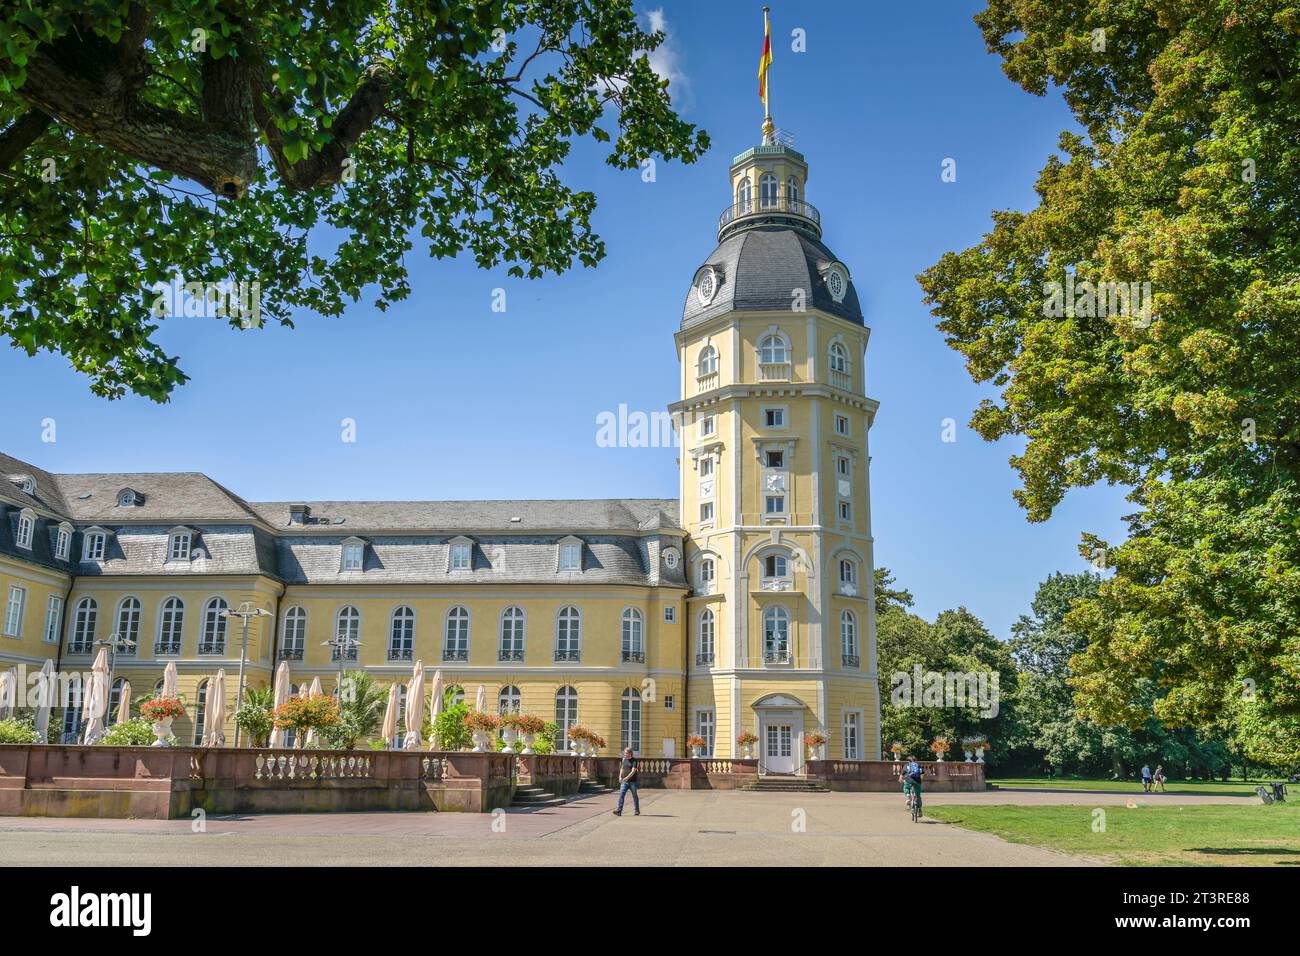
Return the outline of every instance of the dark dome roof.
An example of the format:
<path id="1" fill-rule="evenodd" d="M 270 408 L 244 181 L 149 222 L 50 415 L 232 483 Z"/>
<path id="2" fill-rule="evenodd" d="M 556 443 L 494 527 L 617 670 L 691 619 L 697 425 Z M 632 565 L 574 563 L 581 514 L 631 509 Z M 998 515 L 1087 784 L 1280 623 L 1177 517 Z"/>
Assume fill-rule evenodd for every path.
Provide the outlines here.
<path id="1" fill-rule="evenodd" d="M 682 328 L 688 328 L 731 310 L 789 310 L 794 289 L 811 290 L 806 305 L 859 325 L 865 324 L 855 287 L 851 283 L 841 302 L 834 301 L 821 274 L 829 264 L 839 261 L 825 245 L 803 232 L 788 228 L 750 228 L 730 236 L 720 244 L 701 266 L 712 266 L 721 272 L 721 282 L 713 300 L 704 307 L 695 293 L 694 278 L 683 309 Z"/>

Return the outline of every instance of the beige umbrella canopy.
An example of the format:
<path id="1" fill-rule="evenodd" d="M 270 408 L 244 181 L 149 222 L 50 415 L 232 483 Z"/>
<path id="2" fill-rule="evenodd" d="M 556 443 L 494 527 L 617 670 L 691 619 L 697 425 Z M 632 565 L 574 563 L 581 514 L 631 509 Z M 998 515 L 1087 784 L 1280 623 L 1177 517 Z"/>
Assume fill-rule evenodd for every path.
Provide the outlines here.
<path id="1" fill-rule="evenodd" d="M 163 682 L 161 693 L 163 696 L 174 697 L 177 693 L 177 672 L 175 661 L 169 661 L 164 671 Z"/>
<path id="2" fill-rule="evenodd" d="M 123 680 L 120 691 L 118 710 L 115 719 L 115 723 L 125 723 L 131 719 L 131 695 L 132 689 L 129 681 Z"/>
<path id="3" fill-rule="evenodd" d="M 309 696 L 318 696 L 322 694 L 322 685 L 319 677 L 315 677 L 310 686 L 308 692 Z M 314 747 L 316 742 L 316 732 L 315 728 L 310 728 L 306 734 L 303 746 L 307 748 Z"/>
<path id="4" fill-rule="evenodd" d="M 433 735 L 429 745 L 431 750 L 437 749 L 437 719 L 443 708 L 443 677 L 439 668 L 435 673 L 433 680 L 430 698 L 430 709 L 431 721 L 434 727 Z"/>
<path id="5" fill-rule="evenodd" d="M 425 671 L 422 660 L 417 660 L 412 680 L 408 686 L 405 720 L 406 733 L 403 743 L 403 749 L 415 749 L 422 745 L 421 733 L 424 713 Z"/>
<path id="6" fill-rule="evenodd" d="M 101 646 L 92 667 L 90 685 L 86 695 L 86 710 L 88 718 L 83 739 L 85 744 L 95 744 L 104 734 L 109 692 L 108 683 L 108 648 Z"/>
<path id="7" fill-rule="evenodd" d="M 484 685 L 480 684 L 477 691 L 476 696 L 475 710 L 479 712 L 486 712 L 486 693 Z"/>
<path id="8" fill-rule="evenodd" d="M 16 706 L 17 694 L 17 669 L 12 669 L 0 674 L 0 718 L 11 716 Z"/>
<path id="9" fill-rule="evenodd" d="M 226 718 L 226 678 L 224 669 L 219 669 L 214 677 L 208 685 L 206 703 L 204 745 L 214 747 L 224 746 L 225 741 L 224 726 Z"/>
<path id="10" fill-rule="evenodd" d="M 41 741 L 47 741 L 49 722 L 54 693 L 54 665 L 52 660 L 47 659 L 42 666 L 36 689 L 37 696 L 34 728 L 41 736 Z"/>
<path id="11" fill-rule="evenodd" d="M 395 681 L 390 687 L 387 704 L 384 715 L 381 733 L 386 746 L 390 746 L 397 734 L 397 718 L 399 694 L 399 684 Z"/>
<path id="12" fill-rule="evenodd" d="M 273 710 L 288 701 L 290 692 L 290 674 L 288 661 L 281 661 L 276 672 L 274 685 Z M 269 746 L 273 748 L 283 747 L 285 742 L 285 731 L 279 728 L 273 728 L 269 740 Z"/>

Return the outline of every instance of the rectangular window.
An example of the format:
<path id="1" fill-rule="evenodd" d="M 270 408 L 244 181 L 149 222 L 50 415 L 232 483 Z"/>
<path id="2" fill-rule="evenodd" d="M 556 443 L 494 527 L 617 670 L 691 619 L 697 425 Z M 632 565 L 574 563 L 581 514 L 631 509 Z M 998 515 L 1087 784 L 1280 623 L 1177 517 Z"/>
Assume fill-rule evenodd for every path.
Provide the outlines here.
<path id="1" fill-rule="evenodd" d="M 57 559 L 64 560 L 68 558 L 70 551 L 71 535 L 67 530 L 62 528 L 57 532 L 55 555 Z"/>
<path id="2" fill-rule="evenodd" d="M 44 642 L 58 644 L 60 634 L 63 599 L 56 595 L 52 595 L 48 598 L 44 632 Z"/>
<path id="3" fill-rule="evenodd" d="M 675 614 L 675 607 L 668 606 L 664 608 L 664 619 L 666 623 L 675 623 L 676 619 Z"/>
<path id="4" fill-rule="evenodd" d="M 187 533 L 178 533 L 172 537 L 169 552 L 169 560 L 186 560 L 190 557 L 191 539 L 191 535 Z"/>
<path id="5" fill-rule="evenodd" d="M 705 502 L 700 505 L 700 518 L 701 522 L 709 522 L 713 520 L 714 516 L 714 506 L 712 502 Z"/>
<path id="6" fill-rule="evenodd" d="M 26 589 L 14 585 L 10 587 L 6 609 L 4 628 L 4 636 L 22 637 L 23 614 L 25 606 Z"/>
<path id="7" fill-rule="evenodd" d="M 357 544 L 344 545 L 342 561 L 342 570 L 347 571 L 361 570 L 363 562 L 363 545 Z"/>
<path id="8" fill-rule="evenodd" d="M 845 711 L 843 720 L 844 759 L 853 760 L 861 759 L 861 733 L 860 729 L 861 715 L 856 711 Z"/>
<path id="9" fill-rule="evenodd" d="M 846 435 L 850 435 L 850 424 L 848 416 L 840 414 L 836 414 L 835 419 L 835 429 L 837 434 Z"/>
<path id="10" fill-rule="evenodd" d="M 674 695 L 664 695 L 664 709 L 670 711 L 675 709 L 675 702 Z"/>
<path id="11" fill-rule="evenodd" d="M 765 462 L 767 468 L 781 469 L 785 467 L 784 452 L 770 450 L 765 453 Z"/>
<path id="12" fill-rule="evenodd" d="M 702 752 L 703 757 L 712 757 L 714 752 L 716 724 L 716 718 L 714 710 L 699 710 L 696 715 L 697 719 L 696 723 L 697 735 L 706 742 Z"/>
<path id="13" fill-rule="evenodd" d="M 461 543 L 452 545 L 451 558 L 451 568 L 453 571 L 460 570 L 469 570 L 471 567 L 471 554 L 472 546 L 468 544 Z"/>
<path id="14" fill-rule="evenodd" d="M 851 521 L 851 504 L 847 501 L 839 501 L 839 518 L 844 521 Z"/>
<path id="15" fill-rule="evenodd" d="M 765 427 L 770 428 L 785 428 L 785 408 L 764 408 L 764 417 Z"/>
<path id="16" fill-rule="evenodd" d="M 31 549 L 34 535 L 34 530 L 35 524 L 34 519 L 24 513 L 19 517 L 16 543 L 20 547 L 26 549 Z"/>
<path id="17" fill-rule="evenodd" d="M 89 561 L 103 560 L 105 550 L 105 535 L 101 533 L 95 533 L 85 536 L 83 548 L 83 559 Z"/>
<path id="18" fill-rule="evenodd" d="M 560 555 L 560 570 L 580 570 L 581 566 L 581 546 L 576 544 L 566 544 L 561 546 Z"/>
<path id="19" fill-rule="evenodd" d="M 767 515 L 783 515 L 785 512 L 785 496 L 766 496 L 766 502 L 765 511 Z"/>
<path id="20" fill-rule="evenodd" d="M 838 457 L 836 460 L 836 469 L 838 476 L 847 477 L 850 475 L 850 462 L 848 458 L 844 457 Z"/>
<path id="21" fill-rule="evenodd" d="M 700 479 L 710 477 L 714 474 L 714 460 L 711 456 L 707 456 L 700 459 L 698 463 Z"/>
<path id="22" fill-rule="evenodd" d="M 711 437 L 715 432 L 716 423 L 714 415 L 708 415 L 701 418 L 700 425 L 700 437 Z"/>

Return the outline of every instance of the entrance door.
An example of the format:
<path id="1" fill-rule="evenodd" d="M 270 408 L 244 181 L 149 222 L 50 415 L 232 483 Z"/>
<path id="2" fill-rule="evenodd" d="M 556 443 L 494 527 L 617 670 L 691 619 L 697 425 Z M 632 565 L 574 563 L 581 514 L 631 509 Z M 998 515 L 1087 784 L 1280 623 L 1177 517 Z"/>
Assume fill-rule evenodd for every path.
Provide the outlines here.
<path id="1" fill-rule="evenodd" d="M 768 773 L 794 773 L 796 766 L 796 758 L 794 750 L 794 740 L 793 725 L 789 723 L 768 723 L 765 728 L 766 733 L 764 763 Z"/>

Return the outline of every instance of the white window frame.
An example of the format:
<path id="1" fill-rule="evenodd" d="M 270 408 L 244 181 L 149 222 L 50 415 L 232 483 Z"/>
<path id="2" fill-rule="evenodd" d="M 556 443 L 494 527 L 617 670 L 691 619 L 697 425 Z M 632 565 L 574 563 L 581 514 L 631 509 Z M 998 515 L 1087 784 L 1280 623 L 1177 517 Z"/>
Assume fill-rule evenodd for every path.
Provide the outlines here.
<path id="1" fill-rule="evenodd" d="M 571 750 L 571 743 L 568 736 L 569 729 L 576 724 L 579 698 L 577 690 L 571 685 L 565 685 L 556 690 L 554 702 L 555 706 L 555 722 L 558 728 L 557 735 L 558 751 L 565 752 Z"/>
<path id="2" fill-rule="evenodd" d="M 498 660 L 511 660 L 522 661 L 526 656 L 527 615 L 523 608 L 517 605 L 511 605 L 503 609 L 499 622 Z"/>
<path id="3" fill-rule="evenodd" d="M 222 596 L 214 596 L 204 603 L 199 640 L 199 653 L 204 656 L 222 656 L 226 653 L 228 637 L 228 621 L 222 612 L 229 609 L 229 605 Z"/>
<path id="4" fill-rule="evenodd" d="M 293 605 L 286 610 L 282 626 L 281 643 L 280 647 L 282 658 L 290 660 L 300 660 L 305 651 L 308 617 L 308 613 L 305 608 L 300 605 Z M 292 657 L 286 655 L 291 651 L 296 652 Z"/>
<path id="5" fill-rule="evenodd" d="M 390 614 L 390 625 L 388 647 L 388 660 L 402 660 L 413 659 L 416 643 L 416 611 L 408 605 L 398 605 Z M 407 651 L 406 656 L 402 655 L 401 651 Z"/>
<path id="6" fill-rule="evenodd" d="M 497 696 L 498 714 L 513 713 L 517 714 L 522 712 L 522 695 L 517 685 L 510 684 L 502 687 Z"/>
<path id="7" fill-rule="evenodd" d="M 555 656 L 557 661 L 580 661 L 582 650 L 582 612 L 576 605 L 565 605 L 556 612 L 555 645 Z"/>
<path id="8" fill-rule="evenodd" d="M 641 749 L 641 737 L 643 718 L 643 703 L 640 692 L 630 687 L 625 689 L 620 698 L 620 750 L 631 747 L 634 755 L 639 754 Z"/>
<path id="9" fill-rule="evenodd" d="M 864 712 L 859 708 L 851 708 L 843 711 L 842 722 L 843 759 L 850 760 L 863 760 L 862 751 Z"/>
<path id="10" fill-rule="evenodd" d="M 467 660 L 471 633 L 471 615 L 468 609 L 462 605 L 455 605 L 447 609 L 444 620 L 443 660 Z"/>
<path id="11" fill-rule="evenodd" d="M 191 557 L 192 551 L 193 533 L 187 530 L 173 531 L 169 537 L 167 555 L 167 561 L 188 561 Z"/>
<path id="12" fill-rule="evenodd" d="M 780 495 L 765 495 L 764 515 L 771 518 L 780 517 L 785 517 L 787 514 L 785 506 L 786 496 L 782 494 Z"/>
<path id="13" fill-rule="evenodd" d="M 581 572 L 583 562 L 583 543 L 575 539 L 565 539 L 560 542 L 558 546 L 557 566 L 559 571 L 566 572 Z"/>
<path id="14" fill-rule="evenodd" d="M 63 600 L 61 596 L 52 594 L 48 597 L 43 641 L 46 643 L 57 644 L 59 640 L 62 620 L 63 606 Z"/>
<path id="15" fill-rule="evenodd" d="M 127 595 L 120 600 L 115 610 L 115 631 L 118 637 L 132 642 L 135 647 L 127 647 L 117 651 L 118 654 L 129 656 L 136 654 L 139 646 L 140 632 L 143 610 L 143 603 L 133 595 Z"/>
<path id="16" fill-rule="evenodd" d="M 700 502 L 700 519 L 701 523 L 712 523 L 715 519 L 715 513 L 713 501 Z"/>
<path id="17" fill-rule="evenodd" d="M 835 430 L 837 434 L 847 436 L 851 434 L 851 422 L 849 416 L 840 413 L 836 413 L 835 418 Z"/>
<path id="18" fill-rule="evenodd" d="M 765 607 L 762 613 L 762 632 L 764 664 L 780 664 L 792 662 L 792 619 L 789 611 L 784 605 L 773 604 Z M 769 624 L 771 624 L 771 634 L 769 634 Z"/>
<path id="19" fill-rule="evenodd" d="M 472 570 L 473 564 L 473 541 L 466 538 L 457 538 L 449 541 L 448 572 L 468 572 Z"/>
<path id="20" fill-rule="evenodd" d="M 706 344 L 700 351 L 697 361 L 697 377 L 702 378 L 717 374 L 719 369 L 719 354 L 717 348 L 711 344 Z"/>
<path id="21" fill-rule="evenodd" d="M 34 541 L 36 522 L 35 513 L 30 509 L 24 509 L 19 513 L 15 543 L 18 547 L 27 550 L 32 550 Z"/>
<path id="22" fill-rule="evenodd" d="M 364 568 L 365 546 L 364 542 L 354 541 L 344 541 L 342 545 L 340 568 L 341 572 L 362 571 Z"/>
<path id="23" fill-rule="evenodd" d="M 789 407 L 785 405 L 778 405 L 774 406 L 764 406 L 762 410 L 763 418 L 763 428 L 770 430 L 784 430 L 788 429 Z M 774 424 L 773 418 L 777 420 Z"/>
<path id="24" fill-rule="evenodd" d="M 852 611 L 846 609 L 841 612 L 840 619 L 841 657 L 850 656 L 858 658 L 860 667 L 859 634 L 857 616 Z"/>
<path id="25" fill-rule="evenodd" d="M 697 567 L 697 589 L 699 594 L 713 594 L 716 586 L 716 559 L 711 555 L 706 554 L 700 558 Z"/>
<path id="26" fill-rule="evenodd" d="M 359 659 L 359 643 L 361 632 L 361 612 L 355 605 L 347 604 L 336 610 L 333 638 L 336 643 L 331 649 L 331 661 L 355 661 Z M 346 648 L 342 642 L 347 639 Z"/>
<path id="27" fill-rule="evenodd" d="M 183 646 L 183 640 L 186 606 L 183 599 L 175 595 L 169 595 L 160 602 L 157 634 L 155 644 L 155 654 L 179 654 Z"/>
<path id="28" fill-rule="evenodd" d="M 621 656 L 624 661 L 632 660 L 638 654 L 644 661 L 645 651 L 645 621 L 644 616 L 638 608 L 626 607 L 621 614 L 620 635 Z M 629 653 L 633 658 L 628 658 Z"/>
<path id="29" fill-rule="evenodd" d="M 664 619 L 665 623 L 676 623 L 676 608 L 673 606 L 664 606 Z"/>
<path id="30" fill-rule="evenodd" d="M 55 555 L 56 559 L 65 560 L 69 558 L 73 532 L 71 527 L 65 524 L 61 524 L 56 535 Z"/>
<path id="31" fill-rule="evenodd" d="M 105 559 L 107 535 L 105 531 L 88 532 L 83 539 L 83 546 L 82 561 L 101 561 Z"/>
<path id="32" fill-rule="evenodd" d="M 706 745 L 702 750 L 701 757 L 712 758 L 716 745 L 716 730 L 717 724 L 715 708 L 697 708 L 695 712 L 695 734 L 705 740 Z"/>
<path id="33" fill-rule="evenodd" d="M 21 639 L 24 621 L 27 589 L 17 584 L 12 584 L 9 590 L 6 607 L 3 636 Z"/>
<path id="34" fill-rule="evenodd" d="M 715 415 L 711 414 L 700 417 L 700 438 L 712 437 L 716 432 L 716 424 Z"/>
<path id="35" fill-rule="evenodd" d="M 757 348 L 759 363 L 765 365 L 791 364 L 791 348 L 789 340 L 780 332 L 770 331 L 764 333 L 758 344 Z"/>
<path id="36" fill-rule="evenodd" d="M 697 657 L 706 659 L 697 666 L 710 666 L 716 662 L 716 616 L 711 608 L 706 608 L 701 611 L 699 619 L 699 625 Z"/>
<path id="37" fill-rule="evenodd" d="M 98 616 L 98 602 L 92 597 L 87 596 L 80 599 L 74 609 L 74 624 L 72 638 L 70 644 L 79 648 L 78 653 L 88 653 L 89 649 L 93 647 L 96 636 Z"/>

